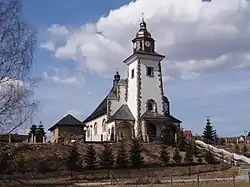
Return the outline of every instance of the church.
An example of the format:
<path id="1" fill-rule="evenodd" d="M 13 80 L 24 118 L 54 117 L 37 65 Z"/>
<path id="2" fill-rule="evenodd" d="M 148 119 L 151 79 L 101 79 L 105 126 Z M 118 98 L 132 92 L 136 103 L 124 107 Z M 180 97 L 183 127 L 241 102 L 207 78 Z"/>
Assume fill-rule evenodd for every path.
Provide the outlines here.
<path id="1" fill-rule="evenodd" d="M 83 122 L 85 125 L 86 134 L 85 139 L 86 142 L 95 142 L 110 141 L 115 142 L 124 139 L 131 139 L 135 137 L 143 139 L 143 141 L 148 142 L 159 140 L 164 130 L 170 132 L 173 136 L 177 133 L 180 127 L 181 121 L 172 116 L 170 112 L 170 103 L 168 99 L 164 94 L 162 75 L 161 62 L 166 56 L 156 53 L 155 50 L 155 40 L 153 39 L 148 31 L 146 22 L 142 19 L 139 30 L 136 34 L 136 37 L 132 40 L 133 44 L 133 54 L 123 61 L 127 66 L 127 72 L 128 78 L 122 79 L 118 72 L 114 75 L 113 84 L 110 91 L 100 104 Z"/>

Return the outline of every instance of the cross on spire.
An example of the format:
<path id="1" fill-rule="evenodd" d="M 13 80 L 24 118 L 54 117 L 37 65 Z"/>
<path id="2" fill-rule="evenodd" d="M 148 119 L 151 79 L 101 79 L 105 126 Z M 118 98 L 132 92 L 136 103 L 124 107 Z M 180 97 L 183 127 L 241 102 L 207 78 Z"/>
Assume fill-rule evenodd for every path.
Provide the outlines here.
<path id="1" fill-rule="evenodd" d="M 141 13 L 142 17 L 142 21 L 144 21 L 144 13 L 143 12 Z"/>

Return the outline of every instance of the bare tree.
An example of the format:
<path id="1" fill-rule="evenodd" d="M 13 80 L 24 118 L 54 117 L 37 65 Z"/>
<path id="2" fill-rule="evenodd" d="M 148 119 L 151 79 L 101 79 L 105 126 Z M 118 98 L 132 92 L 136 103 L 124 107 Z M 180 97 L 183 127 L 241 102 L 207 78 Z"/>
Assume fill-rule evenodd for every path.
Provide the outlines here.
<path id="1" fill-rule="evenodd" d="M 36 33 L 23 21 L 21 13 L 22 5 L 20 0 L 0 0 L 0 132 L 5 132 L 9 133 L 27 122 L 33 115 L 37 108 L 37 103 L 31 100 L 33 94 L 32 89 L 34 86 L 34 82 L 31 78 L 31 72 L 34 60 L 33 55 L 36 42 Z"/>

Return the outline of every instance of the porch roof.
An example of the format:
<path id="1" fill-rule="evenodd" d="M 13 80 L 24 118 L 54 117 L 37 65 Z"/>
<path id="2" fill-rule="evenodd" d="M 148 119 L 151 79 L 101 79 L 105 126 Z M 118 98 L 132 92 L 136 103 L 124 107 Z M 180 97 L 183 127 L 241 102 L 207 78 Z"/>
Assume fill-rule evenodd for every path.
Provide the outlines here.
<path id="1" fill-rule="evenodd" d="M 122 120 L 135 121 L 135 119 L 127 104 L 123 104 L 114 114 L 115 115 L 111 116 L 111 118 L 107 121 L 108 123 L 113 121 L 116 120 Z"/>
<path id="2" fill-rule="evenodd" d="M 163 115 L 156 112 L 147 111 L 140 117 L 143 119 L 150 119 L 154 120 L 152 119 L 158 120 L 156 119 L 161 120 L 168 120 L 175 123 L 181 123 L 181 121 L 169 114 L 165 114 Z"/>
<path id="3" fill-rule="evenodd" d="M 147 111 L 140 117 L 143 119 L 167 119 L 169 118 L 164 115 L 162 115 L 156 112 Z"/>

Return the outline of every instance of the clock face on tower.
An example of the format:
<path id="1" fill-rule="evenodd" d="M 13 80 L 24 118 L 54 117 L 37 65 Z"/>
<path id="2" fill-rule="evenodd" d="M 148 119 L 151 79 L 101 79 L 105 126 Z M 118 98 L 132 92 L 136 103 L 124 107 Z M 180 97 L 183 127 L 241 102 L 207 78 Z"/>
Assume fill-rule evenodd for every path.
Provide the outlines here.
<path id="1" fill-rule="evenodd" d="M 150 47 L 151 43 L 148 41 L 146 41 L 145 44 L 146 47 Z"/>

